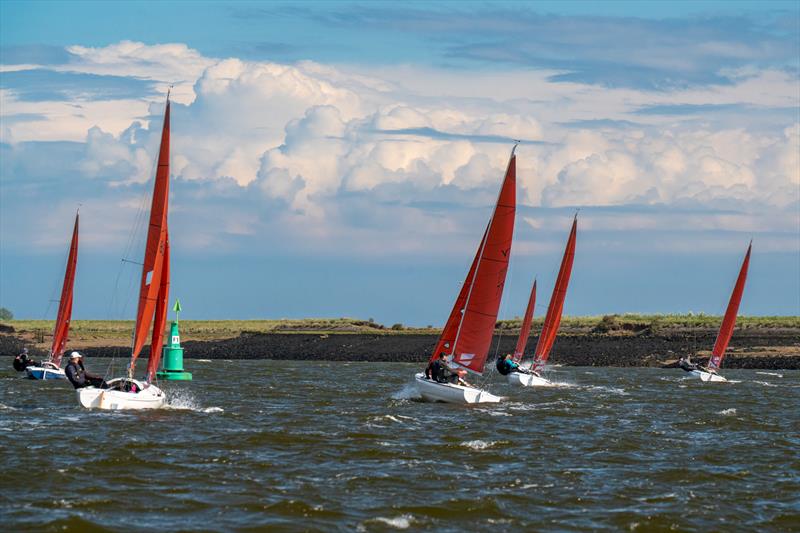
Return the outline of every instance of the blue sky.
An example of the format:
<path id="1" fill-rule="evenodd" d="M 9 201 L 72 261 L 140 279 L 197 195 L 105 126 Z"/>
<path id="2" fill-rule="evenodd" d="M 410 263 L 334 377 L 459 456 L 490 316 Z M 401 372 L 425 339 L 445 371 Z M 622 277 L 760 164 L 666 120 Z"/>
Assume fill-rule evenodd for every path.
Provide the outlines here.
<path id="1" fill-rule="evenodd" d="M 52 318 L 74 211 L 82 203 L 82 235 L 75 303 L 76 318 L 131 318 L 135 267 L 120 259 L 137 260 L 144 239 L 134 224 L 150 189 L 165 91 L 174 83 L 171 231 L 173 242 L 173 295 L 181 298 L 187 318 L 371 317 L 384 323 L 439 324 L 446 318 L 490 211 L 513 138 L 525 140 L 519 149 L 519 208 L 511 271 L 500 316 L 521 315 L 533 275 L 538 277 L 543 296 L 551 289 L 573 212 L 580 208 L 579 242 L 573 281 L 565 308 L 568 315 L 631 312 L 722 312 L 749 238 L 754 238 L 754 255 L 742 309 L 745 314 L 800 314 L 800 8 L 796 2 L 461 2 L 457 3 L 249 2 L 6 2 L 0 3 L 0 303 L 21 317 Z M 548 297 L 542 296 L 536 314 L 544 313 Z"/>

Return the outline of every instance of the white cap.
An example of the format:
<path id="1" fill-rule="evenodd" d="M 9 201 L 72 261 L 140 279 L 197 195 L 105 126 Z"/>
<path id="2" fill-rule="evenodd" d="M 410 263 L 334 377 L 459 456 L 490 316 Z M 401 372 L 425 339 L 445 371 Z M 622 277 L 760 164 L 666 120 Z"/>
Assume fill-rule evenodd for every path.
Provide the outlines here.
<path id="1" fill-rule="evenodd" d="M 82 356 L 79 352 L 75 351 L 73 351 L 74 352 L 71 352 L 70 356 L 71 360 L 73 358 L 81 358 Z"/>

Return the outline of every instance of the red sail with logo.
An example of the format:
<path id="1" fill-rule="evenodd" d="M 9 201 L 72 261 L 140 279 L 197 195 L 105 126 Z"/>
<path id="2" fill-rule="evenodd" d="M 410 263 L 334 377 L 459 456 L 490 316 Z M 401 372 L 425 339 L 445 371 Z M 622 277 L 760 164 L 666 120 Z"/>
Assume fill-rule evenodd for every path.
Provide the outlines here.
<path id="1" fill-rule="evenodd" d="M 574 219 L 561 264 L 559 272 L 553 291 L 543 326 L 535 351 L 534 368 L 539 368 L 546 363 L 555 340 L 562 316 L 564 303 L 573 265 L 576 244 L 577 214 Z"/>
<path id="2" fill-rule="evenodd" d="M 50 361 L 57 366 L 59 366 L 67 343 L 71 319 L 73 300 L 73 289 L 77 263 L 78 244 L 79 238 L 79 214 L 76 214 L 73 231 L 62 288 L 57 317 L 53 334 L 53 339 L 50 351 Z"/>
<path id="3" fill-rule="evenodd" d="M 136 323 L 129 373 L 129 377 L 133 376 L 135 362 L 145 343 L 153 318 L 159 294 L 164 267 L 164 258 L 167 246 L 167 219 L 169 188 L 170 122 L 170 102 L 167 100 L 150 214 L 144 261 L 140 286 Z"/>
<path id="4" fill-rule="evenodd" d="M 151 383 L 156 374 L 163 351 L 163 339 L 167 316 L 167 306 L 169 294 L 170 276 L 170 249 L 168 231 L 163 260 L 162 273 L 159 291 L 157 297 L 151 344 L 151 349 L 146 372 L 146 381 Z"/>
<path id="5" fill-rule="evenodd" d="M 721 365 L 730 340 L 732 336 L 746 280 L 748 269 L 752 245 L 752 241 L 748 248 L 726 310 L 721 327 L 716 340 L 708 367 L 714 369 L 719 369 Z"/>
<path id="6" fill-rule="evenodd" d="M 477 256 L 477 263 L 471 277 L 464 305 L 464 312 L 454 339 L 453 357 L 452 363 L 476 374 L 483 372 L 491 343 L 505 282 L 512 245 L 516 206 L 516 177 L 515 158 L 513 150 L 494 211 L 489 223 Z"/>
<path id="7" fill-rule="evenodd" d="M 536 296 L 536 292 L 537 284 L 535 279 L 534 281 L 528 303 L 521 327 L 519 336 L 513 356 L 513 360 L 516 362 L 520 362 L 522 360 L 529 336 L 531 328 L 532 319 L 534 311 Z"/>

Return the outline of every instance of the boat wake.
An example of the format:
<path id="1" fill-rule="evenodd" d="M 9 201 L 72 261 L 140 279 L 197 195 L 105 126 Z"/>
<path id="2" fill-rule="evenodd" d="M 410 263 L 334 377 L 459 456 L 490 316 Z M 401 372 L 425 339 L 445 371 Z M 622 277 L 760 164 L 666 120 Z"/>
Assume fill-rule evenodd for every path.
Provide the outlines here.
<path id="1" fill-rule="evenodd" d="M 421 400 L 421 397 L 417 388 L 414 384 L 406 383 L 400 391 L 395 392 L 391 397 L 396 400 Z"/>
<path id="2" fill-rule="evenodd" d="M 200 413 L 220 413 L 225 411 L 220 407 L 202 407 L 192 394 L 184 391 L 181 392 L 181 393 L 169 396 L 168 402 L 165 406 L 166 409 L 192 411 Z"/>

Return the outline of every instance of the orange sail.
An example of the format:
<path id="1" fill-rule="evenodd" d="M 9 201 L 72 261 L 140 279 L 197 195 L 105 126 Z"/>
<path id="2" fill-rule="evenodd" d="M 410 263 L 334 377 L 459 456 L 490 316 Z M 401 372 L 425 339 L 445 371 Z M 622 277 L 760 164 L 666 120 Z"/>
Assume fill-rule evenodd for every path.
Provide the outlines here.
<path id="1" fill-rule="evenodd" d="M 67 342 L 71 319 L 73 299 L 73 290 L 77 261 L 79 225 L 79 214 L 76 214 L 71 242 L 62 289 L 56 322 L 53 334 L 53 339 L 50 351 L 50 361 L 57 366 L 59 366 Z"/>
<path id="2" fill-rule="evenodd" d="M 152 322 L 160 288 L 167 243 L 167 218 L 169 187 L 170 102 L 167 98 L 162 134 L 151 207 L 144 261 L 140 286 L 138 307 L 131 360 L 129 368 L 129 377 L 133 376 L 135 363 L 145 343 Z"/>
<path id="3" fill-rule="evenodd" d="M 452 349 L 462 318 L 468 294 L 472 285 L 472 282 L 486 235 L 487 227 L 467 275 L 448 319 L 438 341 L 430 359 L 430 362 L 437 358 L 439 354 L 443 352 L 448 355 L 452 353 Z"/>
<path id="4" fill-rule="evenodd" d="M 564 302 L 569 282 L 575 254 L 577 223 L 577 214 L 574 220 L 562 260 L 559 272 L 553 291 L 541 333 L 539 337 L 535 351 L 534 369 L 540 368 L 546 363 L 555 340 L 562 316 Z"/>
<path id="5" fill-rule="evenodd" d="M 752 241 L 748 248 L 726 310 L 721 327 L 716 340 L 708 366 L 712 369 L 719 369 L 733 333 L 738 312 L 739 305 L 742 297 L 747 275 L 752 245 Z"/>
<path id="6" fill-rule="evenodd" d="M 150 353 L 146 373 L 146 382 L 151 382 L 155 376 L 161 359 L 164 331 L 166 325 L 170 278 L 169 272 L 170 266 L 170 253 L 169 238 L 167 233 L 167 239 L 163 259 L 162 274 L 155 312 Z"/>
<path id="7" fill-rule="evenodd" d="M 525 315 L 522 323 L 518 340 L 513 356 L 513 360 L 516 362 L 520 362 L 524 355 L 531 328 L 532 319 L 534 311 L 536 296 L 536 291 L 537 285 L 536 280 L 534 280 Z"/>
<path id="8" fill-rule="evenodd" d="M 496 205 L 478 254 L 478 260 L 470 280 L 464 305 L 464 312 L 453 343 L 453 363 L 474 373 L 482 374 L 491 343 L 506 277 L 512 244 L 516 206 L 516 179 L 515 158 L 513 150 Z"/>

